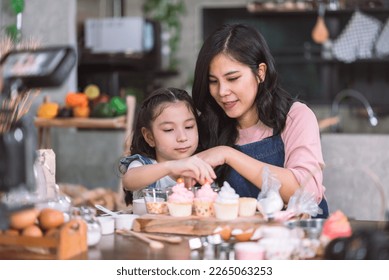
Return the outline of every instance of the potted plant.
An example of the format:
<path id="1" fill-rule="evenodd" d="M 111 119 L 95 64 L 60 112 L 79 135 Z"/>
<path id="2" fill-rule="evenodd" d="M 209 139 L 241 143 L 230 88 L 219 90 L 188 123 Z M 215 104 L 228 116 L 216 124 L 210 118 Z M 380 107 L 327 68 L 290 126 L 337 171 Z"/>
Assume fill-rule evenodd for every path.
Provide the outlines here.
<path id="1" fill-rule="evenodd" d="M 22 14 L 24 10 L 25 5 L 25 1 L 23 0 L 9 0 L 9 7 L 11 12 L 15 17 L 16 15 L 16 23 L 8 25 L 6 28 L 6 34 L 15 42 L 19 42 L 21 39 L 22 18 Z"/>
<path id="2" fill-rule="evenodd" d="M 162 48 L 161 50 L 163 59 L 168 59 L 164 62 L 163 60 L 163 68 L 166 68 L 170 70 L 176 70 L 178 66 L 178 60 L 176 56 L 177 51 L 179 47 L 182 26 L 180 18 L 181 15 L 185 14 L 186 10 L 184 0 L 145 0 L 143 7 L 143 11 L 146 17 L 157 21 L 161 23 L 162 35 L 161 33 L 162 44 Z"/>

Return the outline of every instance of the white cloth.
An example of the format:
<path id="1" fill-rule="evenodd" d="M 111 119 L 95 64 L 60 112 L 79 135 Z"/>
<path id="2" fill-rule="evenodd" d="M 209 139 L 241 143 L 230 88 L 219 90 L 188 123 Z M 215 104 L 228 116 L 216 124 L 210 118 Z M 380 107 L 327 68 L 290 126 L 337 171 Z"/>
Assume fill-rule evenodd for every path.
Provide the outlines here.
<path id="1" fill-rule="evenodd" d="M 389 55 L 389 18 L 388 18 L 378 38 L 376 42 L 375 49 L 376 55 L 379 57 L 383 57 Z"/>
<path id="2" fill-rule="evenodd" d="M 374 44 L 379 33 L 382 27 L 382 22 L 373 17 L 364 14 L 357 10 L 352 16 L 340 35 L 334 42 L 333 47 L 333 53 L 334 57 L 341 61 L 348 63 L 352 62 L 358 59 L 362 59 L 371 58 L 373 55 Z"/>

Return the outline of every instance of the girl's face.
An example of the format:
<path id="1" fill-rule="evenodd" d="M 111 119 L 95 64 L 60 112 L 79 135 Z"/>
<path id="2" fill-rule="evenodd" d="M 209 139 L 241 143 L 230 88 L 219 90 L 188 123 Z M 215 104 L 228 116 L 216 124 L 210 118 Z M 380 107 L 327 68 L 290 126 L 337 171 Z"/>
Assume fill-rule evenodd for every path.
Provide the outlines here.
<path id="1" fill-rule="evenodd" d="M 209 75 L 209 89 L 212 96 L 219 105 L 224 111 L 228 117 L 237 119 L 240 127 L 243 128 L 250 127 L 258 122 L 258 115 L 254 103 L 257 93 L 260 80 L 252 71 L 248 66 L 241 63 L 224 54 L 219 54 L 213 58 L 210 64 Z M 266 65 L 261 63 L 259 66 L 258 74 L 262 81 L 264 80 L 266 69 Z"/>
<path id="2" fill-rule="evenodd" d="M 196 120 L 194 115 L 185 102 L 181 101 L 174 103 L 165 103 L 161 105 L 163 109 L 162 113 L 152 122 L 151 130 L 142 127 L 142 132 L 145 139 L 150 146 L 155 148 L 156 154 L 156 160 L 160 162 L 185 158 L 193 155 L 198 145 L 198 130 Z M 160 110 L 160 106 L 157 110 Z"/>

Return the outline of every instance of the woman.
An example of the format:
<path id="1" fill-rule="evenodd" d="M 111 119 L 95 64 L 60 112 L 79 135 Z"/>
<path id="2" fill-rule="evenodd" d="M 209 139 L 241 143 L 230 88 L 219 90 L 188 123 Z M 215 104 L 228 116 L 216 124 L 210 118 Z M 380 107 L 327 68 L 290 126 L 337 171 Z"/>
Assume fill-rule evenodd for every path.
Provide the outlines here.
<path id="1" fill-rule="evenodd" d="M 212 34 L 204 43 L 199 53 L 196 65 L 192 95 L 196 108 L 201 112 L 199 127 L 201 144 L 205 151 L 197 155 L 214 167 L 218 167 L 218 182 L 225 180 L 229 182 L 240 196 L 257 197 L 261 188 L 263 167 L 268 166 L 271 172 L 276 175 L 281 184 L 280 194 L 285 204 L 298 188 L 303 187 L 314 195 L 323 213 L 320 217 L 328 217 L 328 206 L 324 196 L 325 189 L 322 184 L 324 163 L 322 155 L 318 123 L 314 113 L 304 104 L 295 100 L 279 86 L 274 60 L 262 35 L 254 28 L 240 24 L 223 26 Z"/>

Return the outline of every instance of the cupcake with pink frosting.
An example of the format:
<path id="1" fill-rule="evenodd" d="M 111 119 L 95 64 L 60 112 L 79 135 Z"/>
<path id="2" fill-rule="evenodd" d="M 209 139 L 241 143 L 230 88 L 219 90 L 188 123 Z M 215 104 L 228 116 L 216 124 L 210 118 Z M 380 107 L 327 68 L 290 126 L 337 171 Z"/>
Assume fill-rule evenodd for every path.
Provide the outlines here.
<path id="1" fill-rule="evenodd" d="M 214 204 L 215 215 L 217 219 L 224 220 L 232 220 L 238 218 L 239 208 L 239 195 L 235 191 L 230 185 L 229 183 L 225 181 L 219 192 Z"/>
<path id="2" fill-rule="evenodd" d="M 217 197 L 217 192 L 214 191 L 209 183 L 207 182 L 199 189 L 197 190 L 196 195 L 194 199 L 194 212 L 196 216 L 205 217 L 209 217 L 214 216 L 214 205 L 213 207 L 214 202 Z"/>
<path id="3" fill-rule="evenodd" d="M 168 201 L 167 203 L 170 215 L 176 217 L 181 217 L 190 216 L 192 213 L 192 207 L 194 196 L 193 192 L 187 189 L 184 184 L 183 180 L 178 179 L 176 185 L 172 187 L 172 192 L 168 197 Z"/>

